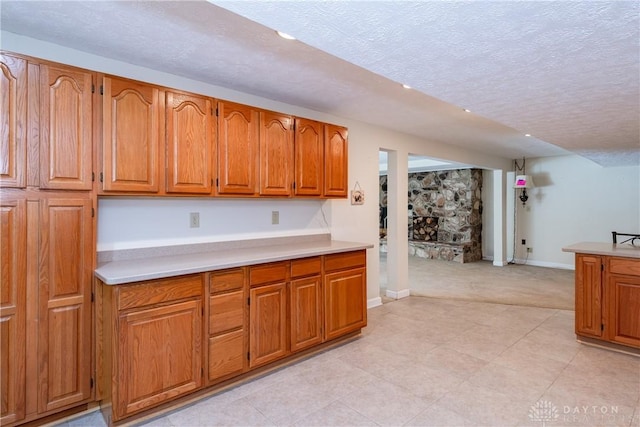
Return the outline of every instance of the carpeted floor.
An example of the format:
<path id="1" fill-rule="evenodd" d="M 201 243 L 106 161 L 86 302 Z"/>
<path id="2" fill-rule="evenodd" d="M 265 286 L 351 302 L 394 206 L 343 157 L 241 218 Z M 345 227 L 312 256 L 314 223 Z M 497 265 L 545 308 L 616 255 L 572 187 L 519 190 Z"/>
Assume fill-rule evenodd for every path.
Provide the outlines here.
<path id="1" fill-rule="evenodd" d="M 484 302 L 572 310 L 574 309 L 574 271 L 522 265 L 510 265 L 503 267 L 494 267 L 490 261 L 483 261 L 464 264 L 413 257 L 409 257 L 409 286 L 411 295 Z M 381 254 L 380 265 L 380 283 L 383 302 L 393 301 L 383 296 L 388 286 L 386 270 L 386 254 Z"/>

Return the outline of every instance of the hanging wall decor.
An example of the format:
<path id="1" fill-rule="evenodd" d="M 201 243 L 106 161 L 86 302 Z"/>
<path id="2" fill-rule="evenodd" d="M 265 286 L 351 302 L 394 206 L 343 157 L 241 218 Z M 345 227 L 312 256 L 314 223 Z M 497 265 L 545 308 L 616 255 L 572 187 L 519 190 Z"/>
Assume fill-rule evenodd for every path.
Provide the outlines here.
<path id="1" fill-rule="evenodd" d="M 363 205 L 365 199 L 364 192 L 361 188 L 359 182 L 356 181 L 354 188 L 351 192 L 351 204 L 354 205 Z"/>

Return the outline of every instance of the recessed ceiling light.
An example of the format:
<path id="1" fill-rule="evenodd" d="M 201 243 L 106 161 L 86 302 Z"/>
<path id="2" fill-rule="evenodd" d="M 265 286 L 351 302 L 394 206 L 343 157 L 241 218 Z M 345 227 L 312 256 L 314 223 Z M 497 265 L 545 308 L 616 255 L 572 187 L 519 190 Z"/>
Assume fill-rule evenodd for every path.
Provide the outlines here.
<path id="1" fill-rule="evenodd" d="M 465 109 L 462 110 L 465 112 L 470 113 L 471 111 L 470 110 L 465 108 Z"/>
<path id="2" fill-rule="evenodd" d="M 277 34 L 281 37 L 288 40 L 296 40 L 295 37 L 292 36 L 286 33 L 280 31 L 276 31 Z"/>
<path id="3" fill-rule="evenodd" d="M 527 134 L 529 133 L 525 134 L 526 137 L 531 137 L 531 134 Z"/>
<path id="4" fill-rule="evenodd" d="M 402 87 L 406 89 L 411 89 L 411 86 L 410 86 L 406 84 L 402 84 Z"/>

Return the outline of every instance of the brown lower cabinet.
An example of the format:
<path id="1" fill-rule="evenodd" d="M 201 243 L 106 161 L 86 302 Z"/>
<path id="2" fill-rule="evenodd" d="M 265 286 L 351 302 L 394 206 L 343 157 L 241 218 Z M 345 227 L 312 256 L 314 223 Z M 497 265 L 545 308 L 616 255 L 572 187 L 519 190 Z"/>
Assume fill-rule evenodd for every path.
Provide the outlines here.
<path id="1" fill-rule="evenodd" d="M 248 309 L 246 288 L 247 278 L 245 266 L 233 269 L 210 273 L 209 284 L 210 290 L 208 324 L 209 339 L 208 344 L 208 366 L 207 375 L 209 384 L 216 383 L 247 371 L 248 363 L 246 355 L 248 351 L 247 337 L 248 319 Z"/>
<path id="2" fill-rule="evenodd" d="M 108 423 L 117 422 L 200 389 L 232 380 L 256 368 L 283 361 L 292 354 L 358 331 L 366 325 L 366 252 L 361 250 L 351 252 L 269 263 L 129 284 L 100 286 L 102 311 L 98 334 L 102 339 L 99 375 L 103 412 Z"/>
<path id="3" fill-rule="evenodd" d="M 578 254 L 576 256 L 576 321 L 575 326 L 577 335 L 602 341 L 636 348 L 640 348 L 640 259 L 635 259 L 602 255 Z"/>
<path id="4" fill-rule="evenodd" d="M 0 387 L 1 400 L 0 425 L 12 425 L 32 421 L 93 401 L 92 350 L 91 333 L 92 329 L 91 274 L 93 268 L 92 245 L 93 241 L 92 196 L 85 192 L 45 192 L 16 190 L 0 192 L 0 238 L 1 242 L 0 275 L 2 279 L 0 297 Z"/>
<path id="5" fill-rule="evenodd" d="M 254 368 L 284 357 L 289 354 L 287 320 L 287 278 L 288 262 L 279 262 L 250 267 L 250 297 L 249 301 L 250 309 L 250 346 L 249 361 L 250 367 Z"/>
<path id="6" fill-rule="evenodd" d="M 121 286 L 103 286 L 104 341 L 103 346 L 105 360 L 104 371 L 105 377 L 103 407 L 107 407 L 106 417 L 108 421 L 117 421 L 149 408 L 199 389 L 203 385 L 202 370 L 202 305 L 203 287 L 202 276 L 198 274 Z"/>
<path id="7" fill-rule="evenodd" d="M 325 318 L 325 339 L 329 340 L 359 329 L 365 326 L 367 322 L 366 297 L 366 251 L 358 251 L 344 254 L 336 254 L 324 256 L 324 296 Z"/>

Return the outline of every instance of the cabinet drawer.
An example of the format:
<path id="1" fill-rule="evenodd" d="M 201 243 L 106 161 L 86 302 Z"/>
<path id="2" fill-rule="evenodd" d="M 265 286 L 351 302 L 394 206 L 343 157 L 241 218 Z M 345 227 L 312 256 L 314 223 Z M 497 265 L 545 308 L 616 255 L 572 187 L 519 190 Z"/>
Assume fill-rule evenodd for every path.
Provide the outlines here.
<path id="1" fill-rule="evenodd" d="M 233 329 L 242 327 L 244 323 L 244 311 L 246 303 L 244 296 L 244 292 L 241 290 L 234 292 L 211 296 L 210 301 L 209 330 L 209 334 L 215 334 Z"/>
<path id="2" fill-rule="evenodd" d="M 365 266 L 366 262 L 366 251 L 361 250 L 351 252 L 327 255 L 324 258 L 324 263 L 325 271 L 332 271 L 346 269 L 348 268 Z"/>
<path id="3" fill-rule="evenodd" d="M 118 287 L 118 310 L 122 310 L 184 299 L 202 295 L 202 280 L 201 275 L 186 276 L 155 280 L 132 285 L 122 285 Z"/>
<path id="4" fill-rule="evenodd" d="M 208 376 L 210 381 L 235 373 L 241 373 L 244 369 L 244 363 L 246 356 L 246 351 L 244 345 L 244 331 L 234 331 L 225 334 L 210 338 L 208 351 L 209 355 L 208 362 Z"/>
<path id="5" fill-rule="evenodd" d="M 311 257 L 313 258 L 308 258 L 293 260 L 291 262 L 291 278 L 296 278 L 320 274 L 321 270 L 321 257 Z"/>
<path id="6" fill-rule="evenodd" d="M 615 274 L 631 275 L 636 276 L 640 276 L 640 260 L 631 259 L 625 258 L 618 258 L 612 257 L 608 259 L 609 263 L 609 272 Z"/>
<path id="7" fill-rule="evenodd" d="M 210 292 L 214 293 L 239 289 L 243 288 L 245 277 L 245 270 L 242 268 L 239 268 L 210 273 Z"/>
<path id="8" fill-rule="evenodd" d="M 263 265 L 253 266 L 250 269 L 250 285 L 255 286 L 263 284 L 279 282 L 285 281 L 287 276 L 287 270 L 289 266 L 289 262 L 281 262 L 277 263 L 272 263 Z"/>

